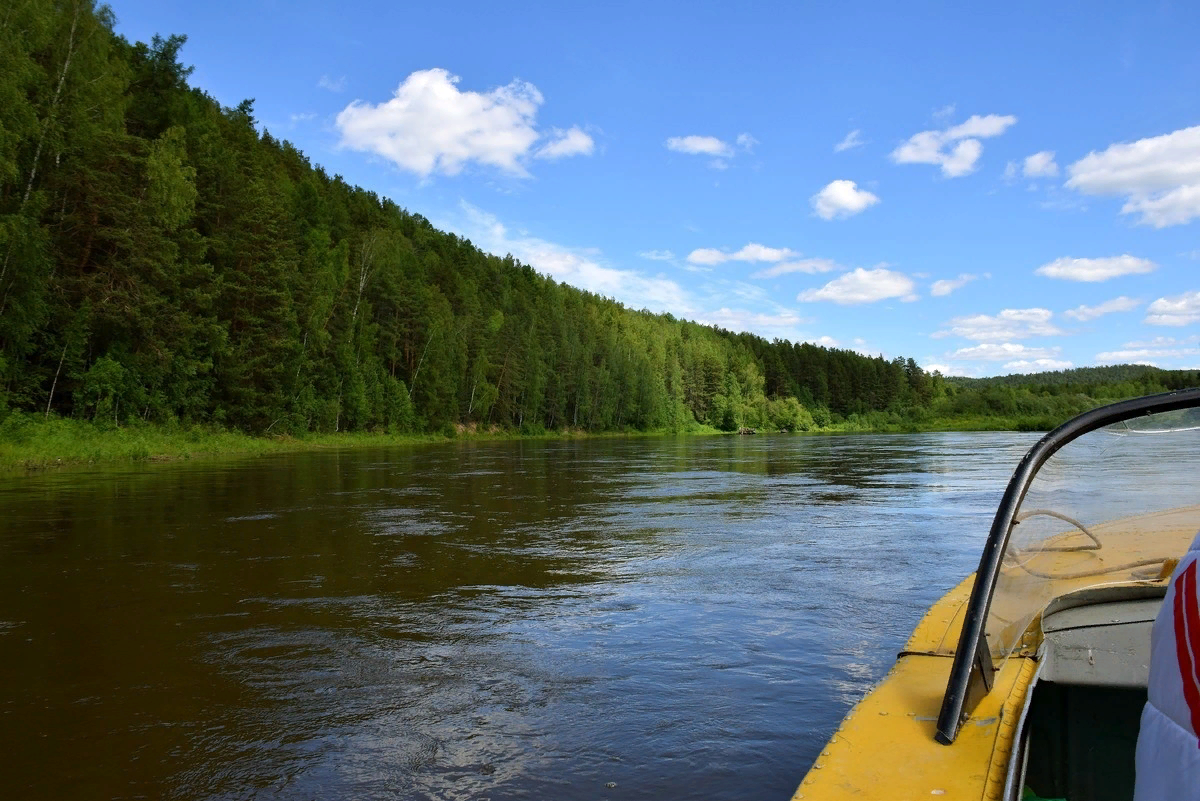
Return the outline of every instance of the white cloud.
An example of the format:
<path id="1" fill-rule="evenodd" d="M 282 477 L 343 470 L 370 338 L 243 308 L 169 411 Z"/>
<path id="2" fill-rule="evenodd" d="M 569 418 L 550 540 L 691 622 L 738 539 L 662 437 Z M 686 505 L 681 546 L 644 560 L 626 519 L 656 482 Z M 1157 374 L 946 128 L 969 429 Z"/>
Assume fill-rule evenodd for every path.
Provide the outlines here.
<path id="1" fill-rule="evenodd" d="M 771 248 L 755 243 L 749 243 L 729 257 L 734 260 L 757 262 L 777 262 L 795 255 L 789 248 Z"/>
<path id="2" fill-rule="evenodd" d="M 1152 197 L 1144 196 L 1131 197 L 1122 208 L 1122 213 L 1139 213 L 1143 216 L 1139 222 L 1161 228 L 1186 223 L 1196 217 L 1200 217 L 1200 183 L 1179 187 Z"/>
<path id="3" fill-rule="evenodd" d="M 1014 372 L 1039 372 L 1068 369 L 1075 365 L 1070 361 L 1047 358 L 1037 359 L 1020 359 L 1003 364 L 1002 369 Z"/>
<path id="4" fill-rule="evenodd" d="M 450 176 L 459 173 L 470 161 L 521 176 L 528 175 L 523 161 L 540 137 L 535 125 L 535 116 L 544 98 L 534 85 L 518 80 L 484 93 L 459 90 L 456 85 L 460 79 L 441 68 L 413 72 L 400 84 L 391 100 L 375 105 L 355 100 L 336 116 L 342 146 L 374 153 L 425 178 L 436 171 Z M 590 138 L 576 127 L 566 132 L 554 131 L 548 143 L 534 155 L 554 158 L 591 152 Z"/>
<path id="5" fill-rule="evenodd" d="M 1192 357 L 1200 355 L 1200 348 L 1143 348 L 1125 349 L 1098 353 L 1095 358 L 1096 362 L 1113 363 L 1147 363 L 1154 364 L 1159 360 Z"/>
<path id="6" fill-rule="evenodd" d="M 1151 261 L 1126 254 L 1121 256 L 1095 259 L 1063 257 L 1037 268 L 1034 273 L 1042 276 L 1067 280 L 1089 282 L 1098 282 L 1125 275 L 1142 274 L 1149 273 L 1157 269 L 1157 265 Z"/>
<path id="7" fill-rule="evenodd" d="M 1124 343 L 1123 348 L 1169 348 L 1180 347 L 1200 343 L 1200 335 L 1193 335 L 1182 339 L 1173 337 L 1158 336 L 1151 340 L 1143 341 L 1133 341 Z"/>
<path id="8" fill-rule="evenodd" d="M 976 280 L 978 276 L 971 274 L 961 274 L 955 279 L 944 279 L 936 281 L 932 284 L 930 292 L 932 296 L 946 296 L 970 282 Z"/>
<path id="9" fill-rule="evenodd" d="M 1019 174 L 1019 168 L 1017 162 L 1013 161 L 1009 161 L 1006 165 L 1005 170 L 1002 177 L 1005 182 L 1010 184 L 1016 180 Z"/>
<path id="10" fill-rule="evenodd" d="M 1151 303 L 1147 309 L 1147 315 L 1143 322 L 1149 324 L 1171 326 L 1182 326 L 1200 322 L 1200 291 L 1189 291 L 1177 296 L 1160 298 Z"/>
<path id="11" fill-rule="evenodd" d="M 787 248 L 772 248 L 756 243 L 749 243 L 734 253 L 730 253 L 712 248 L 702 248 L 693 250 L 686 259 L 691 263 L 710 266 L 732 261 L 757 262 L 777 262 L 800 255 Z"/>
<path id="12" fill-rule="evenodd" d="M 1159 228 L 1185 223 L 1200 216 L 1200 125 L 1127 143 L 1115 144 L 1100 152 L 1092 152 L 1070 166 L 1067 186 L 1085 194 L 1121 196 L 1127 197 L 1120 213 L 1141 215 L 1138 222 Z"/>
<path id="13" fill-rule="evenodd" d="M 808 335 L 800 328 L 812 321 L 773 301 L 770 293 L 755 284 L 723 280 L 713 282 L 697 290 L 686 288 L 666 277 L 648 275 L 636 270 L 622 269 L 605 264 L 601 255 L 593 249 L 568 247 L 522 233 L 513 232 L 495 216 L 462 201 L 455 219 L 433 221 L 437 228 L 454 231 L 489 253 L 509 254 L 555 280 L 614 299 L 632 308 L 647 308 L 656 312 L 668 312 L 678 317 L 721 326 L 734 331 L 752 331 L 768 338 L 778 337 L 798 342 Z M 646 251 L 661 257 L 664 251 Z M 743 302 L 749 308 L 737 308 Z"/>
<path id="14" fill-rule="evenodd" d="M 716 249 L 708 248 L 694 249 L 688 256 L 687 259 L 690 263 L 706 265 L 716 265 L 722 263 L 729 259 L 729 254 Z"/>
<path id="15" fill-rule="evenodd" d="M 759 144 L 759 141 L 754 137 L 748 133 L 743 133 L 738 135 L 735 141 L 738 146 L 748 152 L 753 152 L 755 146 Z"/>
<path id="16" fill-rule="evenodd" d="M 954 116 L 956 109 L 956 105 L 952 103 L 933 111 L 932 116 L 935 121 L 942 122 L 950 119 Z"/>
<path id="17" fill-rule="evenodd" d="M 1125 296 L 1121 296 L 1094 306 L 1081 305 L 1073 309 L 1063 312 L 1066 316 L 1081 322 L 1089 321 L 1110 313 L 1130 311 L 1140 306 L 1143 301 Z"/>
<path id="18" fill-rule="evenodd" d="M 1048 348 L 1029 347 L 1013 343 L 986 343 L 978 345 L 959 349 L 946 356 L 947 359 L 959 361 L 970 360 L 1009 362 L 1024 360 L 1054 359 L 1062 349 L 1056 346 Z"/>
<path id="19" fill-rule="evenodd" d="M 978 376 L 980 372 L 978 368 L 969 366 L 961 365 L 938 363 L 928 363 L 922 366 L 925 371 L 931 373 L 936 371 L 940 373 L 944 376 L 951 376 L 974 377 Z"/>
<path id="20" fill-rule="evenodd" d="M 648 308 L 654 311 L 666 311 L 679 316 L 693 318 L 699 314 L 698 304 L 687 291 L 676 282 L 664 278 L 647 276 L 636 271 L 619 269 L 603 265 L 589 251 L 570 248 L 527 235 L 513 235 L 495 216 L 462 201 L 463 225 L 441 224 L 441 228 L 457 231 L 483 250 L 496 254 L 510 253 L 517 259 L 554 279 L 597 294 L 613 298 L 636 309 Z"/>
<path id="21" fill-rule="evenodd" d="M 734 152 L 732 147 L 727 143 L 715 137 L 707 136 L 690 135 L 681 137 L 672 137 L 667 139 L 665 144 L 668 149 L 677 152 L 693 155 L 706 155 L 721 158 L 727 158 L 732 156 Z"/>
<path id="22" fill-rule="evenodd" d="M 552 129 L 550 141 L 535 151 L 533 158 L 556 159 L 578 155 L 591 155 L 594 151 L 594 139 L 577 126 L 565 131 L 557 128 Z"/>
<path id="23" fill-rule="evenodd" d="M 797 325 L 812 323 L 811 319 L 802 317 L 790 311 L 785 311 L 774 314 L 722 307 L 712 312 L 702 313 L 695 321 L 705 325 L 716 325 L 731 331 L 755 331 L 772 330 L 776 331 L 793 330 Z"/>
<path id="24" fill-rule="evenodd" d="M 914 282 L 904 274 L 880 267 L 869 270 L 858 268 L 831 281 L 819 289 L 810 289 L 800 293 L 797 299 L 803 302 L 827 301 L 843 305 L 852 305 L 871 303 L 890 298 L 898 298 L 906 302 L 917 299 Z"/>
<path id="25" fill-rule="evenodd" d="M 1039 308 L 1005 309 L 995 316 L 983 315 L 964 316 L 951 319 L 948 323 L 949 328 L 932 334 L 932 338 L 942 338 L 953 335 L 980 342 L 992 342 L 1040 336 L 1048 336 L 1059 335 L 1064 333 L 1050 322 L 1053 315 L 1051 311 Z"/>
<path id="26" fill-rule="evenodd" d="M 317 83 L 317 87 L 336 93 L 345 90 L 347 80 L 345 76 L 333 79 L 326 75 L 322 75 Z"/>
<path id="27" fill-rule="evenodd" d="M 1030 178 L 1039 177 L 1052 177 L 1058 175 L 1059 168 L 1054 159 L 1055 151 L 1041 151 L 1025 158 L 1023 166 L 1023 175 Z"/>
<path id="28" fill-rule="evenodd" d="M 841 152 L 858 147 L 866 143 L 862 138 L 860 129 L 854 129 L 847 134 L 841 141 L 834 146 L 834 152 Z"/>
<path id="29" fill-rule="evenodd" d="M 783 262 L 755 273 L 750 277 L 755 278 L 771 278 L 786 274 L 797 273 L 813 274 L 829 272 L 843 268 L 832 260 L 820 258 L 809 258 Z"/>
<path id="30" fill-rule="evenodd" d="M 816 214 L 824 220 L 851 217 L 880 202 L 876 195 L 868 191 L 858 189 L 855 182 L 847 180 L 834 180 L 809 200 Z"/>
<path id="31" fill-rule="evenodd" d="M 892 152 L 891 158 L 897 164 L 912 163 L 939 165 L 945 177 L 960 177 L 973 172 L 983 149 L 980 139 L 994 137 L 1002 134 L 1017 121 L 1017 117 L 990 114 L 985 116 L 975 115 L 963 123 L 943 130 L 924 131 L 916 134 Z"/>
<path id="32" fill-rule="evenodd" d="M 650 250 L 641 252 L 638 255 L 643 258 L 656 261 L 672 261 L 675 257 L 673 252 L 669 250 Z"/>

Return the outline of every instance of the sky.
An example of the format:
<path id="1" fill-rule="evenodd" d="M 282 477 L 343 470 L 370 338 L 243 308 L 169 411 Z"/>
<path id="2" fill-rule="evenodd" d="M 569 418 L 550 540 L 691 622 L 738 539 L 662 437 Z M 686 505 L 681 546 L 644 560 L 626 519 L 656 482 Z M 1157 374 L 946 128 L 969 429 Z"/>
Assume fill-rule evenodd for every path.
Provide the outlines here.
<path id="1" fill-rule="evenodd" d="M 293 143 L 316 164 L 500 255 L 510 254 L 553 278 L 626 304 L 739 331 L 909 359 L 948 375 L 985 376 L 1127 362 L 1200 369 L 1200 3 L 950 3 L 461 3 L 114 0 L 118 32 L 133 41 L 177 33 L 189 36 L 180 58 L 196 68 L 190 81 L 230 107 L 252 97 L 259 126 Z"/>

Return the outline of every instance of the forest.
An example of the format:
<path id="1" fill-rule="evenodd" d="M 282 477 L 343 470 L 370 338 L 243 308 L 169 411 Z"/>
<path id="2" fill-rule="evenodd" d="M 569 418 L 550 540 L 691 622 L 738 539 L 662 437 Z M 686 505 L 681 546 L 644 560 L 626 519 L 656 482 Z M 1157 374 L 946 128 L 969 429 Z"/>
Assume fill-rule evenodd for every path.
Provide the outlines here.
<path id="1" fill-rule="evenodd" d="M 491 255 L 385 198 L 333 176 L 257 124 L 251 99 L 229 108 L 187 82 L 192 69 L 181 62 L 182 34 L 134 44 L 115 34 L 112 10 L 83 1 L 13 0 L 0 13 L 0 431 L 34 419 L 68 418 L 105 426 L 202 424 L 261 436 L 345 432 L 580 431 L 788 429 L 896 430 L 967 427 L 1047 427 L 1105 400 L 1197 384 L 1200 374 L 1131 366 L 974 381 L 926 373 L 912 359 L 879 357 L 731 332 L 640 310 L 556 282 L 511 257 Z"/>

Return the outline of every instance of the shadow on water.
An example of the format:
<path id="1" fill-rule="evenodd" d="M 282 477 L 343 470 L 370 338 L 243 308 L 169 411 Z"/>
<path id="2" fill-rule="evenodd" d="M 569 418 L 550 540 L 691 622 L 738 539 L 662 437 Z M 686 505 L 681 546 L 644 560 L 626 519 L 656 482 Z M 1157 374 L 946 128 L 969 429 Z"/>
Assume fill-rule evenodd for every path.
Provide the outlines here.
<path id="1" fill-rule="evenodd" d="M 898 436 L 654 438 L 478 443 L 274 456 L 250 461 L 45 475 L 0 483 L 0 749 L 8 786 L 20 797 L 312 798 L 786 798 L 848 706 L 882 673 L 927 605 L 971 569 L 1009 470 L 1034 437 L 1001 433 Z"/>

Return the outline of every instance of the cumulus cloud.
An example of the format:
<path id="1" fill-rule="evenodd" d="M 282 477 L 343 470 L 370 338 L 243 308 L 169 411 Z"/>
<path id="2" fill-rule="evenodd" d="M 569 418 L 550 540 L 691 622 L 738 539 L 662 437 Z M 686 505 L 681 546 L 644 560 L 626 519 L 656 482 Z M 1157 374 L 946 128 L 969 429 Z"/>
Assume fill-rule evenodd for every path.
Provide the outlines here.
<path id="1" fill-rule="evenodd" d="M 955 279 L 944 279 L 936 281 L 932 284 L 930 292 L 932 296 L 944 296 L 948 295 L 972 281 L 976 280 L 978 276 L 971 274 L 961 274 Z"/>
<path id="2" fill-rule="evenodd" d="M 868 191 L 858 189 L 855 181 L 843 180 L 833 180 L 818 193 L 810 198 L 810 202 L 817 216 L 825 220 L 832 220 L 836 218 L 845 218 L 855 215 L 880 202 L 879 197 Z"/>
<path id="3" fill-rule="evenodd" d="M 797 273 L 813 274 L 829 272 L 843 268 L 832 260 L 820 258 L 811 258 L 784 262 L 754 273 L 751 278 L 771 278 L 786 274 Z"/>
<path id="4" fill-rule="evenodd" d="M 1089 321 L 1110 313 L 1130 311 L 1140 306 L 1143 302 L 1137 299 L 1121 296 L 1094 306 L 1081 305 L 1073 309 L 1063 312 L 1066 316 L 1081 322 Z"/>
<path id="5" fill-rule="evenodd" d="M 1005 363 L 1001 368 L 1014 372 L 1039 372 L 1068 369 L 1074 366 L 1070 361 L 1047 358 L 1021 359 Z"/>
<path id="6" fill-rule="evenodd" d="M 787 248 L 772 248 L 756 243 L 749 243 L 737 251 L 732 253 L 710 248 L 702 248 L 693 250 L 687 257 L 689 263 L 710 266 L 718 265 L 730 261 L 757 262 L 778 262 L 799 255 Z"/>
<path id="7" fill-rule="evenodd" d="M 1147 309 L 1147 315 L 1143 322 L 1148 324 L 1170 326 L 1182 326 L 1200 322 L 1200 291 L 1189 291 L 1177 296 L 1160 298 L 1151 303 Z"/>
<path id="8" fill-rule="evenodd" d="M 1052 177 L 1058 175 L 1060 169 L 1054 160 L 1055 151 L 1041 151 L 1025 158 L 1023 166 L 1023 175 L 1030 178 L 1043 177 Z"/>
<path id="9" fill-rule="evenodd" d="M 1015 116 L 990 114 L 985 116 L 975 115 L 959 125 L 940 130 L 923 131 L 914 135 L 892 152 L 891 157 L 896 164 L 914 163 L 938 165 L 945 177 L 961 177 L 974 171 L 983 149 L 980 140 L 1001 135 L 1018 120 Z"/>
<path id="10" fill-rule="evenodd" d="M 847 134 L 841 141 L 834 146 L 834 152 L 841 152 L 861 146 L 865 143 L 861 135 L 861 129 L 854 129 Z"/>
<path id="11" fill-rule="evenodd" d="M 568 130 L 553 128 L 547 143 L 534 152 L 534 158 L 555 159 L 579 155 L 591 155 L 594 151 L 594 139 L 576 125 Z"/>
<path id="12" fill-rule="evenodd" d="M 987 343 L 959 349 L 945 357 L 949 359 L 962 361 L 967 360 L 998 361 L 996 362 L 1033 361 L 1041 359 L 1054 359 L 1062 349 L 1058 347 L 1029 347 L 1019 344 L 1007 343 Z"/>
<path id="13" fill-rule="evenodd" d="M 664 142 L 668 150 L 691 155 L 711 156 L 710 167 L 722 170 L 728 168 L 729 162 L 740 150 L 751 154 L 759 141 L 749 133 L 740 133 L 735 140 L 736 147 L 721 139 L 711 136 L 694 135 L 671 137 Z"/>
<path id="14" fill-rule="evenodd" d="M 947 324 L 948 328 L 931 334 L 932 338 L 942 338 L 953 335 L 980 342 L 993 342 L 1039 336 L 1052 336 L 1064 333 L 1050 322 L 1053 314 L 1050 310 L 1039 308 L 1006 309 L 994 316 L 984 314 L 952 318 Z"/>
<path id="15" fill-rule="evenodd" d="M 1037 268 L 1034 273 L 1042 276 L 1066 280 L 1086 282 L 1099 282 L 1126 275 L 1149 273 L 1157 269 L 1157 265 L 1151 261 L 1126 254 L 1121 256 L 1095 259 L 1063 257 Z"/>
<path id="16" fill-rule="evenodd" d="M 677 152 L 693 155 L 706 155 L 721 158 L 727 158 L 733 155 L 733 148 L 727 143 L 715 137 L 709 136 L 690 135 L 681 137 L 672 137 L 667 139 L 665 144 L 668 149 Z"/>
<path id="17" fill-rule="evenodd" d="M 1137 222 L 1159 228 L 1186 223 L 1200 215 L 1200 125 L 1127 143 L 1115 144 L 1100 152 L 1092 152 L 1070 166 L 1067 186 L 1084 194 L 1122 196 L 1127 199 L 1120 213 L 1140 215 Z"/>
<path id="18" fill-rule="evenodd" d="M 534 85 L 518 80 L 487 92 L 459 91 L 459 77 L 441 68 L 413 72 L 399 85 L 391 99 L 377 105 L 355 100 L 337 115 L 336 123 L 343 147 L 374 153 L 424 178 L 436 172 L 453 176 L 471 162 L 497 168 L 517 176 L 528 175 L 524 161 L 541 137 L 536 127 L 536 114 L 544 98 Z M 576 127 L 565 132 L 555 129 L 534 157 L 555 158 L 592 153 L 591 137 Z"/>
<path id="19" fill-rule="evenodd" d="M 800 293 L 797 299 L 803 302 L 827 301 L 843 305 L 855 305 L 875 302 L 891 298 L 898 298 L 905 302 L 917 300 L 914 282 L 905 274 L 880 267 L 870 270 L 859 268 L 844 274 L 817 289 L 810 289 Z"/>

